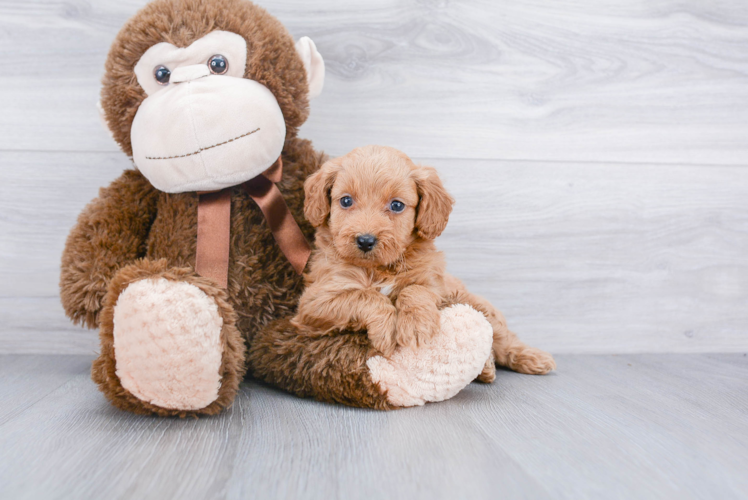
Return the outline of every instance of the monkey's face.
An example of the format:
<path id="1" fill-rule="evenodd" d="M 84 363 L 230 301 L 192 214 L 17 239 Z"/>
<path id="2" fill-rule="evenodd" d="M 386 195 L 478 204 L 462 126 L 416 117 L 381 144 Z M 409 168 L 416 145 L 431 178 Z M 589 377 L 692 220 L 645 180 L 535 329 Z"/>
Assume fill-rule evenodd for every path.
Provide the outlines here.
<path id="1" fill-rule="evenodd" d="M 244 78 L 247 59 L 247 43 L 241 35 L 225 31 L 213 31 L 182 49 L 163 41 L 149 48 L 135 65 L 135 76 L 148 97 L 140 104 L 132 124 L 131 139 L 134 163 L 156 188 L 169 193 L 216 190 L 242 183 L 262 173 L 278 159 L 283 148 L 286 132 L 284 117 L 276 99 L 269 89 L 256 81 Z"/>
<path id="2" fill-rule="evenodd" d="M 154 0 L 146 5 L 125 24 L 113 42 L 107 59 L 99 107 L 113 137 L 155 187 L 167 192 L 210 191 L 238 184 L 259 175 L 277 160 L 285 142 L 294 138 L 309 114 L 309 100 L 320 93 L 324 79 L 324 63 L 313 42 L 305 37 L 296 42 L 278 20 L 248 0 Z"/>

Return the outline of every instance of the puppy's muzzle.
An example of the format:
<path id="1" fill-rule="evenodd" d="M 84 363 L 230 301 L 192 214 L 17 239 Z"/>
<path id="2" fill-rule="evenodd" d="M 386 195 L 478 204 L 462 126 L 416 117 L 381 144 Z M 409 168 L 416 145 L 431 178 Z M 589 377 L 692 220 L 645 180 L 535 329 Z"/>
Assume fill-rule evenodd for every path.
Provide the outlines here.
<path id="1" fill-rule="evenodd" d="M 356 237 L 356 243 L 359 249 L 366 253 L 372 250 L 377 243 L 377 239 L 374 235 L 368 234 L 363 234 L 365 235 L 360 235 Z"/>

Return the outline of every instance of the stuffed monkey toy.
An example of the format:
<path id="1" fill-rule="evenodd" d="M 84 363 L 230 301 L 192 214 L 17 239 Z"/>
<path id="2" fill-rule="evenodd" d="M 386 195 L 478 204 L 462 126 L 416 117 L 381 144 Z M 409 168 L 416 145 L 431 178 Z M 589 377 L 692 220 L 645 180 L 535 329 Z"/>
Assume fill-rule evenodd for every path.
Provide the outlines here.
<path id="1" fill-rule="evenodd" d="M 165 416 L 212 415 L 231 405 L 246 371 L 296 395 L 355 406 L 385 409 L 447 399 L 479 375 L 490 352 L 490 325 L 479 313 L 465 306 L 442 316 L 442 328 L 457 355 L 444 358 L 405 356 L 384 360 L 371 346 L 364 332 L 344 332 L 334 336 L 298 337 L 289 322 L 295 310 L 314 229 L 303 219 L 303 182 L 327 159 L 296 134 L 309 114 L 309 100 L 322 90 L 325 64 L 310 38 L 296 42 L 276 19 L 247 0 L 155 0 L 127 22 L 114 41 L 106 62 L 100 106 L 111 135 L 135 164 L 107 187 L 82 211 L 67 240 L 62 259 L 60 288 L 63 307 L 73 322 L 99 329 L 101 350 L 92 367 L 92 378 L 115 407 L 137 413 Z M 376 381 L 369 370 L 374 358 L 379 369 Z"/>

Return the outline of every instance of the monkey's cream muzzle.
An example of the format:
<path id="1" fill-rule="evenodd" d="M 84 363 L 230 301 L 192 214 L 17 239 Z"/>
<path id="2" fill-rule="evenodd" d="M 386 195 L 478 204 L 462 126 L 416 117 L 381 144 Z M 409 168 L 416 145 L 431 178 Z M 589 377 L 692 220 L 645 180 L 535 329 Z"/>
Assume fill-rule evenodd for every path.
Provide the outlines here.
<path id="1" fill-rule="evenodd" d="M 134 163 L 157 189 L 171 193 L 218 190 L 243 183 L 259 175 L 275 163 L 282 151 L 286 132 L 283 114 L 273 94 L 258 82 L 244 78 L 247 49 L 245 39 L 234 33 L 215 31 L 181 50 L 168 43 L 160 43 L 147 50 L 134 69 L 138 80 L 148 95 L 139 108 L 132 124 L 131 135 Z M 208 65 L 211 57 L 222 55 L 229 65 L 224 74 L 213 74 Z M 168 83 L 163 84 L 156 80 L 154 71 L 161 66 L 171 71 Z"/>

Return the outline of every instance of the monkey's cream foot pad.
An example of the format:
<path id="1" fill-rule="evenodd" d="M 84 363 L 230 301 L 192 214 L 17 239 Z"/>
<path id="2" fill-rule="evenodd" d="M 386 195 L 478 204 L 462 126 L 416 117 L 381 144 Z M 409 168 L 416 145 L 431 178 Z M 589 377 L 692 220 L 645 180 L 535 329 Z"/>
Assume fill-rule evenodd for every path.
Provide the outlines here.
<path id="1" fill-rule="evenodd" d="M 116 373 L 123 387 L 141 400 L 167 409 L 197 410 L 205 407 L 217 399 L 221 382 L 220 371 L 223 350 L 220 337 L 223 321 L 215 301 L 192 284 L 159 278 L 142 280 L 131 284 L 119 295 L 114 311 L 114 349 L 116 361 Z"/>
<path id="2" fill-rule="evenodd" d="M 373 381 L 386 391 L 389 402 L 394 405 L 404 407 L 422 405 L 427 402 L 443 401 L 452 397 L 465 387 L 479 375 L 490 355 L 493 335 L 492 328 L 482 313 L 465 304 L 459 304 L 444 309 L 441 314 L 441 331 L 428 345 L 414 349 L 401 347 L 388 359 L 381 356 L 373 356 L 367 362 Z"/>

